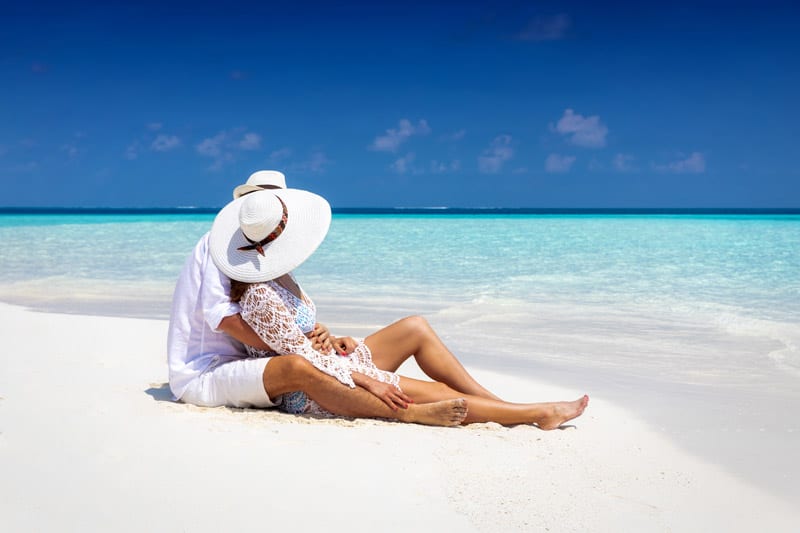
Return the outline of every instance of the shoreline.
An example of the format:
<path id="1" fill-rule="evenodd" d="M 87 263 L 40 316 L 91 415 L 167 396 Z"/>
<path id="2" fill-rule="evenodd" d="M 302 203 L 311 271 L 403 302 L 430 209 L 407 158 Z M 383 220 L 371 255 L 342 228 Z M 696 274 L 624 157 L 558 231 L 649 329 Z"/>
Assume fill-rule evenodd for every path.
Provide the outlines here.
<path id="1" fill-rule="evenodd" d="M 0 465 L 5 474 L 0 487 L 0 511 L 13 531 L 63 529 L 140 531 L 146 529 L 212 531 L 224 526 L 247 531 L 264 528 L 265 509 L 271 525 L 306 528 L 351 525 L 353 508 L 342 502 L 357 497 L 366 524 L 384 524 L 390 516 L 390 531 L 421 526 L 474 531 L 516 530 L 593 531 L 631 529 L 655 531 L 793 529 L 800 515 L 790 504 L 675 446 L 665 434 L 602 394 L 594 394 L 587 412 L 566 429 L 546 432 L 527 426 L 507 428 L 494 424 L 475 424 L 461 428 L 435 428 L 371 420 L 331 419 L 317 420 L 270 411 L 198 408 L 172 402 L 166 389 L 166 321 L 36 312 L 0 303 L 0 333 L 8 340 L 0 371 Z M 470 366 L 476 378 L 511 401 L 545 401 L 578 397 L 583 391 Z M 392 483 L 394 496 L 384 496 L 387 482 Z M 415 368 L 404 366 L 401 372 L 413 374 Z"/>

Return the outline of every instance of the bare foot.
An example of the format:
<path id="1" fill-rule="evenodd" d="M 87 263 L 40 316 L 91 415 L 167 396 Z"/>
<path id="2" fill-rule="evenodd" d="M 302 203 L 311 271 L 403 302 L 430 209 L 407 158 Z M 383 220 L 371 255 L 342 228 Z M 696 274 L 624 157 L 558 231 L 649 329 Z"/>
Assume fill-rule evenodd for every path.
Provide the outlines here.
<path id="1" fill-rule="evenodd" d="M 551 430 L 559 427 L 566 422 L 580 416 L 588 405 L 589 399 L 588 394 L 574 401 L 568 402 L 555 402 L 551 404 L 551 409 L 549 414 L 541 418 L 537 423 L 538 427 L 544 430 Z"/>
<path id="2" fill-rule="evenodd" d="M 461 424 L 467 415 L 467 404 L 464 398 L 455 399 L 423 404 L 410 404 L 406 410 L 398 410 L 398 419 L 404 422 L 409 422 L 427 425 L 440 426 L 456 426 Z"/>

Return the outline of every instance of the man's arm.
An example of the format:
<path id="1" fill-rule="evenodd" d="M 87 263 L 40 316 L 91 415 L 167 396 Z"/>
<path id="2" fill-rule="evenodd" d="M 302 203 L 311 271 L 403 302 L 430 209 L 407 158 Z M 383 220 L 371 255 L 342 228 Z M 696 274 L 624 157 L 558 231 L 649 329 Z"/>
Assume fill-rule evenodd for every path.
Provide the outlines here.
<path id="1" fill-rule="evenodd" d="M 239 313 L 227 316 L 222 319 L 218 326 L 218 329 L 242 343 L 253 347 L 260 350 L 271 351 L 271 349 L 253 330 L 241 316 Z M 317 330 L 306 335 L 312 342 L 314 349 L 321 351 L 324 349 L 324 343 L 316 336 Z M 327 340 L 330 346 L 330 342 L 326 336 L 325 340 Z"/>
<path id="2" fill-rule="evenodd" d="M 253 347 L 260 350 L 271 351 L 271 349 L 253 330 L 244 320 L 239 313 L 227 316 L 223 318 L 219 324 L 218 329 L 242 343 Z"/>

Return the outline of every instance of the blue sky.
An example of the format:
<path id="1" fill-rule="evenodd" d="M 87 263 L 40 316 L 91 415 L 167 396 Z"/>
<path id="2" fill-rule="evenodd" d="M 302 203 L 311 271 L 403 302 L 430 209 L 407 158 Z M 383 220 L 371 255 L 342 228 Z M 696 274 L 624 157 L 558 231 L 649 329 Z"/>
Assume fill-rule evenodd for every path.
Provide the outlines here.
<path id="1" fill-rule="evenodd" d="M 100 206 L 123 207 L 222 206 L 233 188 L 255 170 L 268 168 L 284 170 L 290 185 L 323 193 L 335 207 L 400 206 L 521 207 L 800 207 L 800 168 L 797 157 L 800 134 L 800 9 L 787 2 L 413 2 L 343 2 L 337 6 L 311 2 L 247 3 L 233 1 L 215 4 L 166 2 L 108 6 L 101 3 L 2 3 L 0 16 L 0 206 Z"/>

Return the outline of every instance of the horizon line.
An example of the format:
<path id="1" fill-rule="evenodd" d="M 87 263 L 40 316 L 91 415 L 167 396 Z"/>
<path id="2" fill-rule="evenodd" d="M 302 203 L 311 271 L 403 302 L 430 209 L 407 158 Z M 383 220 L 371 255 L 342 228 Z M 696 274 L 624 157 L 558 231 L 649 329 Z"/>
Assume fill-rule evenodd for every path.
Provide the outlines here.
<path id="1" fill-rule="evenodd" d="M 401 207 L 332 207 L 333 214 L 439 214 L 443 215 L 456 214 L 633 214 L 718 215 L 731 214 L 800 215 L 800 207 L 698 207 L 516 207 Z M 159 214 L 217 214 L 223 207 L 198 207 L 192 206 L 162 207 L 0 207 L 0 214 Z"/>

